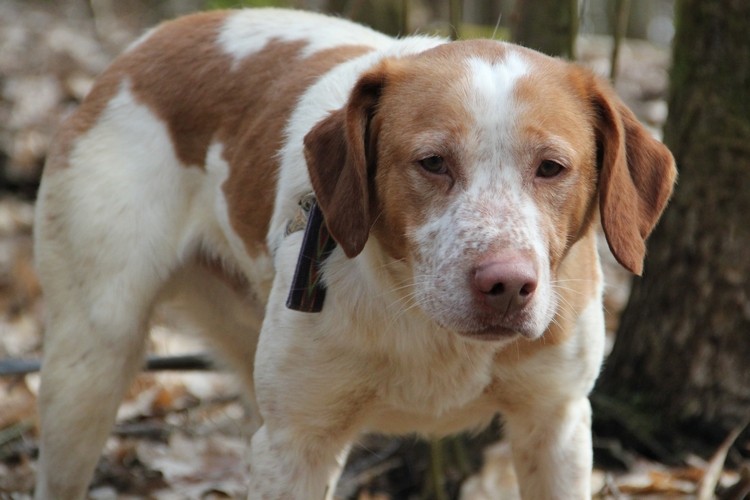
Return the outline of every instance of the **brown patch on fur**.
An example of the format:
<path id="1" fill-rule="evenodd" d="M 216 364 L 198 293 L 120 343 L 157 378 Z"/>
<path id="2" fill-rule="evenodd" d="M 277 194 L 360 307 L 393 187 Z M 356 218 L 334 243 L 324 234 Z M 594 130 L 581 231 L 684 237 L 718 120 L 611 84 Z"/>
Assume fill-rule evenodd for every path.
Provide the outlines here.
<path id="1" fill-rule="evenodd" d="M 230 163 L 230 174 L 223 187 L 226 198 L 232 227 L 245 243 L 246 248 L 251 257 L 263 251 L 274 200 L 278 159 L 276 155 L 283 144 L 283 130 L 301 94 L 323 74 L 335 66 L 371 49 L 359 46 L 344 46 L 319 52 L 305 59 L 299 55 L 306 45 L 304 41 L 284 42 L 271 39 L 264 47 L 236 63 L 213 40 L 218 34 L 225 16 L 214 16 L 194 26 L 189 16 L 178 32 L 162 29 L 147 42 L 148 50 L 144 50 L 142 68 L 133 84 L 137 96 L 147 102 L 168 124 L 179 158 L 188 165 L 203 165 L 211 141 L 218 141 L 224 145 L 223 157 Z M 166 58 L 163 65 L 158 64 L 159 58 Z M 196 38 L 210 42 L 196 43 Z"/>
<path id="2" fill-rule="evenodd" d="M 105 77 L 89 93 L 81 106 L 71 115 L 66 119 L 58 130 L 50 147 L 44 169 L 47 174 L 56 170 L 68 167 L 72 145 L 76 138 L 88 131 L 96 122 L 108 103 L 117 92 L 119 80 L 113 81 L 106 81 L 110 79 Z"/>
<path id="3" fill-rule="evenodd" d="M 96 84 L 75 113 L 70 116 L 61 129 L 53 147 L 46 169 L 67 167 L 70 149 L 77 138 L 93 127 L 111 99 L 115 96 L 126 79 L 131 83 L 134 95 L 168 123 L 179 118 L 185 126 L 191 122 L 193 129 L 182 141 L 175 140 L 177 155 L 180 160 L 190 165 L 203 165 L 198 149 L 202 146 L 207 148 L 207 139 L 202 140 L 201 134 L 195 127 L 195 123 L 202 123 L 203 117 L 195 118 L 201 103 L 195 90 L 201 85 L 195 85 L 196 60 L 206 64 L 204 71 L 216 71 L 221 64 L 228 65 L 228 57 L 223 54 L 216 58 L 217 47 L 212 42 L 226 16 L 226 12 L 218 11 L 187 16 L 165 23 L 142 43 L 119 56 L 97 79 Z M 179 131 L 169 127 L 173 140 L 179 137 Z M 188 148 L 180 147 L 180 143 L 197 145 Z"/>
<path id="4" fill-rule="evenodd" d="M 123 57 L 124 76 L 130 80 L 133 92 L 137 99 L 146 105 L 166 123 L 174 145 L 177 156 L 184 165 L 203 167 L 207 150 L 218 130 L 224 129 L 237 120 L 238 101 L 247 95 L 239 92 L 242 86 L 240 78 L 235 78 L 231 71 L 233 59 L 222 51 L 216 40 L 227 17 L 227 12 L 212 12 L 182 18 L 164 24 L 144 42 Z"/>
<path id="5" fill-rule="evenodd" d="M 293 109 L 302 93 L 323 74 L 338 64 L 371 50 L 367 47 L 349 45 L 321 51 L 303 59 L 300 54 L 307 44 L 303 41 L 283 42 L 272 39 L 256 52 L 237 62 L 216 42 L 229 12 L 211 12 L 187 16 L 164 24 L 145 40 L 121 56 L 103 73 L 89 96 L 63 129 L 49 164 L 55 168 L 66 165 L 71 145 L 76 138 L 91 128 L 122 84 L 127 81 L 135 97 L 166 123 L 177 157 L 185 165 L 203 168 L 211 142 L 224 144 L 223 156 L 230 165 L 229 177 L 223 186 L 232 227 L 243 240 L 251 257 L 263 251 L 274 200 L 278 160 L 276 155 L 284 140 L 283 130 Z"/>
<path id="6" fill-rule="evenodd" d="M 465 182 L 461 169 L 465 152 L 461 150 L 472 121 L 457 91 L 445 92 L 460 82 L 465 69 L 448 55 L 435 49 L 417 56 L 398 61 L 390 68 L 375 122 L 378 133 L 378 169 L 375 176 L 377 212 L 373 232 L 389 254 L 395 258 L 405 258 L 409 255 L 408 246 L 417 246 L 409 242 L 407 236 L 411 229 L 424 225 L 430 218 L 443 211 L 450 201 L 448 192 L 454 183 Z M 441 156 L 450 171 L 450 175 L 434 175 L 423 170 L 417 162 L 432 155 Z"/>

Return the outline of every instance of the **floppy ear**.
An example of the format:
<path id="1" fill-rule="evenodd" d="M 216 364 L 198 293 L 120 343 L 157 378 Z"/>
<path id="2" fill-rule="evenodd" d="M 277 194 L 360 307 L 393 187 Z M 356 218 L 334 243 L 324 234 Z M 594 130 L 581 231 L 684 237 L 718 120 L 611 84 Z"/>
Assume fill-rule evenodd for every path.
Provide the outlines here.
<path id="1" fill-rule="evenodd" d="M 374 151 L 368 156 L 368 145 L 373 144 L 376 132 L 370 130 L 370 124 L 375 113 L 386 76 L 385 66 L 381 64 L 378 68 L 362 76 L 356 84 L 345 107 L 334 112 L 314 126 L 304 139 L 304 150 L 311 181 L 319 205 L 324 215 L 329 232 L 350 259 L 361 252 L 368 238 L 371 224 L 369 181 L 371 172 L 367 165 L 374 164 Z"/>
<path id="2" fill-rule="evenodd" d="M 611 251 L 619 263 L 635 274 L 641 275 L 646 250 L 645 242 L 659 218 L 671 194 L 677 173 L 672 155 L 662 143 L 654 139 L 612 91 L 597 82 L 595 86 L 593 101 L 598 116 L 596 128 L 599 166 L 600 170 L 599 187 L 599 199 L 602 225 Z"/>

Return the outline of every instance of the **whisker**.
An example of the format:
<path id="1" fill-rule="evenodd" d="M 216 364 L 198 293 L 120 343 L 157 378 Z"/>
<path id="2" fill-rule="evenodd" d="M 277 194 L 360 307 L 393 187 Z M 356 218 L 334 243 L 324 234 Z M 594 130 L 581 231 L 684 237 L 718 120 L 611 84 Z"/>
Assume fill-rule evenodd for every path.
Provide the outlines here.
<path id="1" fill-rule="evenodd" d="M 551 283 L 574 282 L 593 282 L 597 281 L 595 279 L 585 278 L 565 278 L 567 279 L 563 279 L 551 280 Z"/>
<path id="2" fill-rule="evenodd" d="M 558 304 L 558 312 L 560 316 L 567 320 L 572 318 L 575 314 L 575 307 L 561 295 L 555 290 L 553 290 L 553 294 L 555 299 Z M 556 326 L 563 327 L 558 322 Z M 554 317 L 552 321 L 555 321 Z"/>
<path id="3" fill-rule="evenodd" d="M 558 290 L 561 290 L 577 294 L 577 295 L 584 296 L 587 294 L 583 292 L 569 287 L 555 286 L 554 288 Z"/>

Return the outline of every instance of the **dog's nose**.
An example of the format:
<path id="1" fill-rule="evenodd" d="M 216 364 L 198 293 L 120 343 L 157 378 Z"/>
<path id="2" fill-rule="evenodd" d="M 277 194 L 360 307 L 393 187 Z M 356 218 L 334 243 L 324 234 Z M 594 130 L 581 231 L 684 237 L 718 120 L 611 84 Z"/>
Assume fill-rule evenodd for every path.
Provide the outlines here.
<path id="1" fill-rule="evenodd" d="M 532 259 L 525 255 L 520 254 L 505 255 L 501 258 L 488 261 L 481 264 L 476 268 L 474 275 L 474 285 L 481 294 L 488 305 L 499 312 L 506 314 L 513 313 L 521 309 L 531 300 L 538 284 L 536 268 Z"/>

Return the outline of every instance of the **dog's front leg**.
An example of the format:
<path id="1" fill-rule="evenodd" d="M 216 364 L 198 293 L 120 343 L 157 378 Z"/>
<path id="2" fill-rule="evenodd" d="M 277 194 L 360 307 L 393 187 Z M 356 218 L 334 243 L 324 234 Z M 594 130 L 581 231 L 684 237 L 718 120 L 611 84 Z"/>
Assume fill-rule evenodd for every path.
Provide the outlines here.
<path id="1" fill-rule="evenodd" d="M 357 403 L 357 387 L 346 383 L 336 386 L 341 380 L 327 378 L 329 373 L 339 373 L 334 367 L 314 363 L 308 367 L 300 361 L 293 364 L 303 370 L 298 372 L 289 365 L 284 368 L 277 358 L 263 349 L 261 344 L 256 371 L 264 372 L 258 379 L 258 403 L 265 423 L 253 436 L 250 448 L 250 470 L 249 499 L 332 500 L 338 478 L 344 466 L 350 445 L 360 428 Z M 314 349 L 308 349 L 309 357 L 314 360 Z M 261 359 L 262 354 L 269 354 Z"/>
<path id="2" fill-rule="evenodd" d="M 565 500 L 591 498 L 590 486 L 592 461 L 591 424 L 591 410 L 589 400 L 585 397 L 554 404 L 545 404 L 528 411 L 506 415 L 506 429 L 509 435 L 513 451 L 513 458 L 522 499 L 544 500 L 556 499 Z"/>
<path id="3" fill-rule="evenodd" d="M 251 444 L 251 468 L 248 500 L 296 499 L 327 500 L 332 499 L 337 481 L 345 464 L 349 443 L 333 447 L 334 440 L 322 440 L 312 435 L 294 437 L 293 433 L 281 429 L 273 430 L 264 424 L 253 436 Z"/>

